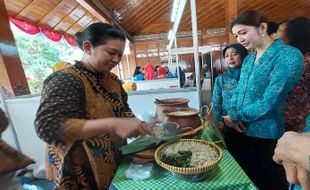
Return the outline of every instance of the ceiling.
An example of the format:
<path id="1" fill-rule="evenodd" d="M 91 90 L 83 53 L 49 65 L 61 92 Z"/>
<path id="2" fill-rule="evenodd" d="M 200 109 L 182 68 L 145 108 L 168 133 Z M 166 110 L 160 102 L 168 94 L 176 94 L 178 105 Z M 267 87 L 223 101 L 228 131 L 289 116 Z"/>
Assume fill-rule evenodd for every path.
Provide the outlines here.
<path id="1" fill-rule="evenodd" d="M 9 15 L 29 22 L 36 25 L 50 28 L 54 30 L 73 35 L 87 26 L 92 23 L 100 21 L 114 23 L 119 27 L 123 28 L 132 36 L 148 34 L 167 33 L 172 27 L 173 23 L 170 22 L 171 13 L 173 2 L 172 0 L 4 0 L 7 10 Z M 310 0 L 237 0 L 238 13 L 248 10 L 254 9 L 262 11 L 268 16 L 270 20 L 278 22 L 298 16 L 305 16 L 310 18 Z M 231 0 L 196 0 L 197 18 L 198 30 L 214 29 L 216 28 L 225 27 L 225 2 Z M 191 31 L 190 1 L 188 0 L 186 8 L 180 26 L 179 31 Z"/>
<path id="2" fill-rule="evenodd" d="M 90 24 L 94 22 L 102 21 L 107 22 L 104 18 L 97 17 L 92 13 L 75 0 L 4 0 L 7 9 L 8 15 L 16 18 L 24 20 L 36 25 L 49 28 L 58 31 L 72 35 L 81 30 Z"/>
<path id="3" fill-rule="evenodd" d="M 172 27 L 173 23 L 170 22 L 173 1 L 171 0 L 101 0 L 101 2 L 106 4 L 110 9 L 112 11 L 119 11 L 123 17 L 121 21 L 130 34 L 135 35 L 168 32 Z M 293 0 L 295 1 L 287 0 L 237 0 L 238 13 L 241 13 L 245 11 L 255 9 L 263 12 L 273 21 L 280 22 L 298 16 L 306 16 L 310 18 L 310 0 Z M 203 30 L 225 27 L 225 0 L 196 0 L 197 21 L 198 29 Z M 191 31 L 190 1 L 188 0 L 187 4 L 181 23 L 179 30 L 182 31 Z"/>

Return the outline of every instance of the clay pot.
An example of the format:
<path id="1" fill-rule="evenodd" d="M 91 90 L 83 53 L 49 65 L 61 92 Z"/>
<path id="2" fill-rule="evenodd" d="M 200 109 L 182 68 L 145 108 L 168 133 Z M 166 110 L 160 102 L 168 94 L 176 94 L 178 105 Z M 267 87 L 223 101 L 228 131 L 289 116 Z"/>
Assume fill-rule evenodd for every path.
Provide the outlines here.
<path id="1" fill-rule="evenodd" d="M 175 122 L 179 124 L 180 128 L 180 130 L 186 132 L 183 130 L 188 129 L 194 129 L 200 126 L 201 125 L 201 121 L 198 114 L 199 114 L 199 111 L 195 109 L 191 108 L 169 108 L 171 109 L 167 109 L 163 110 L 164 116 L 165 114 L 164 122 Z M 178 112 L 181 113 L 186 113 L 186 115 L 180 114 L 173 114 Z"/>
<path id="2" fill-rule="evenodd" d="M 162 100 L 156 99 L 156 101 L 154 102 L 157 106 L 156 115 L 157 120 L 161 121 L 162 122 L 164 121 L 165 115 L 163 112 L 163 110 L 171 108 L 188 108 L 188 105 L 189 99 L 181 98 L 171 98 L 167 99 L 160 99 Z"/>

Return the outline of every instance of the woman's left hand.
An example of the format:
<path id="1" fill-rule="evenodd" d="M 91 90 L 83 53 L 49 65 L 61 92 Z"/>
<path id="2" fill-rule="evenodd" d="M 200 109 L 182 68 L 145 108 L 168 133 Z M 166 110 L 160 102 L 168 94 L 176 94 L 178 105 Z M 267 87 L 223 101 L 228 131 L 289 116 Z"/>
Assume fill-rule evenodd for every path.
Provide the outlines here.
<path id="1" fill-rule="evenodd" d="M 223 116 L 224 121 L 225 125 L 232 128 L 238 132 L 240 133 L 244 133 L 246 129 L 242 122 L 239 121 L 238 123 L 235 123 L 232 121 L 230 116 Z"/>

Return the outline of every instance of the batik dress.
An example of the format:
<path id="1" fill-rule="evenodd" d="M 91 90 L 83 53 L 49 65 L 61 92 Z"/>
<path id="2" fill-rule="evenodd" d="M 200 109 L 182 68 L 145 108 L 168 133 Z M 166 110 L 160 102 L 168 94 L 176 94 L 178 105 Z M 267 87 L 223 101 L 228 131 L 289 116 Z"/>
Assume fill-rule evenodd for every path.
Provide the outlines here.
<path id="1" fill-rule="evenodd" d="M 307 116 L 310 112 L 310 64 L 305 64 L 305 71 L 300 81 L 289 94 L 289 95 L 285 112 L 285 124 L 286 130 L 291 130 L 300 132 L 303 131 L 303 130 L 306 125 L 306 120 Z"/>
<path id="2" fill-rule="evenodd" d="M 127 103 L 127 96 L 117 76 L 110 72 L 102 73 L 94 73 L 86 69 L 81 62 L 77 62 L 76 64 L 70 67 L 52 74 L 45 80 L 42 93 L 42 97 L 35 122 L 36 131 L 39 137 L 44 141 L 48 143 L 47 154 L 47 168 L 49 178 L 55 181 L 57 189 L 107 189 L 115 173 L 118 161 L 120 157 L 119 149 L 123 140 L 110 133 L 100 134 L 96 137 L 83 140 L 77 140 L 76 136 L 80 133 L 83 126 L 87 120 L 111 117 L 132 117 L 133 115 Z"/>

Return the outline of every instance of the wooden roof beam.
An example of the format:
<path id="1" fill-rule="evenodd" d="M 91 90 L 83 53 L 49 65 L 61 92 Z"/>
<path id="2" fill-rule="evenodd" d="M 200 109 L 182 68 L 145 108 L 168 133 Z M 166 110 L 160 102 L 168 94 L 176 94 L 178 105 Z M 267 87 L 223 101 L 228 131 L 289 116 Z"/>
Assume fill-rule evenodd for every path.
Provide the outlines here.
<path id="1" fill-rule="evenodd" d="M 132 42 L 134 41 L 134 39 L 128 32 L 125 28 L 123 24 L 115 17 L 113 13 L 102 1 L 98 0 L 76 0 L 76 2 L 77 2 L 95 16 L 104 22 L 103 19 L 108 21 L 111 23 L 112 23 L 118 28 L 124 32 L 128 39 Z"/>
<path id="2" fill-rule="evenodd" d="M 235 37 L 231 34 L 230 30 L 230 26 L 233 21 L 238 15 L 238 0 L 225 0 L 225 23 L 227 31 L 227 38 L 228 44 L 232 43 L 236 43 L 236 41 Z"/>

